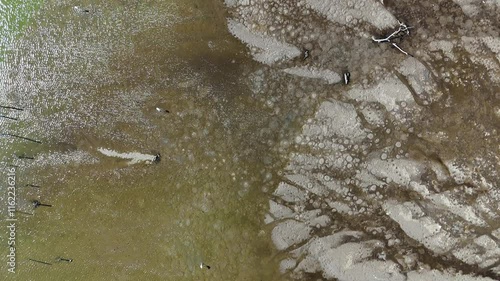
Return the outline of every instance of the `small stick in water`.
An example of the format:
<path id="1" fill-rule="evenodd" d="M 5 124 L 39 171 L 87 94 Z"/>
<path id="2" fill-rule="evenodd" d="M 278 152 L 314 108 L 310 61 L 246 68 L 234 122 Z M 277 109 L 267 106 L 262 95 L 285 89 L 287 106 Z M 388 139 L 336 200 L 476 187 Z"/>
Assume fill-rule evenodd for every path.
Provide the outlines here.
<path id="1" fill-rule="evenodd" d="M 24 154 L 16 156 L 20 159 L 25 159 L 34 160 L 34 157 L 28 156 L 27 156 Z"/>
<path id="2" fill-rule="evenodd" d="M 37 143 L 41 144 L 42 142 L 32 139 L 16 135 L 7 133 L 4 133 L 0 135 L 3 136 L 9 136 L 18 138 L 26 140 Z"/>
<path id="3" fill-rule="evenodd" d="M 25 186 L 28 187 L 39 188 L 42 186 L 31 184 L 26 184 Z"/>
<path id="4" fill-rule="evenodd" d="M 0 115 L 0 118 L 3 118 L 17 121 L 18 119 L 13 117 L 5 116 L 4 115 Z"/>
<path id="5" fill-rule="evenodd" d="M 34 200 L 32 201 L 34 208 L 40 207 L 38 206 L 52 207 L 52 205 L 46 204 L 44 204 L 37 200 Z"/>
<path id="6" fill-rule="evenodd" d="M 70 258 L 68 259 L 60 257 L 57 257 L 56 260 L 58 262 L 62 262 L 62 261 L 70 263 L 73 262 L 73 259 Z"/>
<path id="7" fill-rule="evenodd" d="M 29 258 L 29 260 L 35 262 L 47 265 L 53 265 L 50 263 L 46 262 L 33 259 Z"/>
<path id="8" fill-rule="evenodd" d="M 23 111 L 23 109 L 21 108 L 9 106 L 1 106 L 0 104 L 0 108 L 11 109 L 21 111 Z"/>

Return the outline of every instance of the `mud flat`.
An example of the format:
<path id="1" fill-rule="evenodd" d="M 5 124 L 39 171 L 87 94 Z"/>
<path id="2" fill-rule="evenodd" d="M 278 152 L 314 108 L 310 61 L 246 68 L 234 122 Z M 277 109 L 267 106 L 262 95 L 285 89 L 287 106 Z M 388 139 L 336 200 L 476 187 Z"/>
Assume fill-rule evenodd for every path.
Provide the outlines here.
<path id="1" fill-rule="evenodd" d="M 315 108 L 313 113 L 302 116 L 302 132 L 283 142 L 283 158 L 289 160 L 280 174 L 280 181 L 269 194 L 269 212 L 263 219 L 272 229 L 271 236 L 276 249 L 280 251 L 280 271 L 291 280 L 497 280 L 500 276 L 499 196 L 500 140 L 499 133 L 500 77 L 498 1 L 441 1 L 438 5 L 413 1 L 354 1 L 344 4 L 333 1 L 286 1 L 231 1 L 229 28 L 236 22 L 251 34 L 264 34 L 272 44 L 258 47 L 281 58 L 251 75 L 251 85 L 267 85 L 253 88 L 255 93 L 264 96 L 270 92 L 303 98 L 302 107 Z M 412 26 L 409 33 L 394 41 L 400 49 L 376 42 L 372 38 L 380 38 L 398 29 L 398 20 Z M 304 75 L 304 69 L 342 74 L 350 70 L 351 84 L 321 82 L 312 71 Z M 276 54 L 278 44 L 309 52 L 298 57 Z M 235 36 L 248 45 L 258 46 L 250 36 Z M 258 49 L 249 48 L 249 52 L 258 61 Z"/>

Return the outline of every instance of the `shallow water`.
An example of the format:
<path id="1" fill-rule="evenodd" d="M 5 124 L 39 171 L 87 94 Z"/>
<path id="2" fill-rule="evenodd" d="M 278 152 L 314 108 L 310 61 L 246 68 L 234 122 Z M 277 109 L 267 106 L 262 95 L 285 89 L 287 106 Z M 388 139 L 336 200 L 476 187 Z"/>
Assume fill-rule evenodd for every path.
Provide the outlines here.
<path id="1" fill-rule="evenodd" d="M 268 163 L 279 163 L 279 154 L 271 149 L 277 134 L 287 134 L 297 129 L 289 120 L 279 132 L 263 131 L 269 121 L 283 122 L 269 111 L 256 106 L 256 102 L 239 78 L 255 66 L 247 56 L 244 47 L 227 32 L 224 9 L 220 1 L 151 1 L 147 3 L 128 1 L 87 1 L 76 8 L 70 1 L 46 1 L 24 34 L 15 44 L 16 52 L 8 54 L 3 70 L 5 98 L 26 110 L 19 113 L 20 122 L 7 124 L 9 129 L 42 142 L 38 144 L 14 138 L 3 139 L 3 162 L 17 164 L 18 191 L 17 272 L 14 277 L 3 269 L 1 275 L 22 280 L 35 279 L 101 280 L 108 278 L 120 280 L 279 280 L 279 275 L 268 231 L 262 220 L 267 207 L 265 188 L 271 188 L 276 171 Z M 111 149 L 120 153 L 162 154 L 160 163 L 127 165 L 128 160 L 101 155 L 98 148 Z M 54 206 L 32 208 L 30 201 L 35 199 Z M 74 259 L 72 263 L 55 261 L 57 257 Z M 22 153 L 35 159 L 15 159 Z M 211 268 L 200 268 L 201 261 Z M 29 259 L 52 263 L 47 265 Z M 157 106 L 170 112 L 157 111 Z"/>

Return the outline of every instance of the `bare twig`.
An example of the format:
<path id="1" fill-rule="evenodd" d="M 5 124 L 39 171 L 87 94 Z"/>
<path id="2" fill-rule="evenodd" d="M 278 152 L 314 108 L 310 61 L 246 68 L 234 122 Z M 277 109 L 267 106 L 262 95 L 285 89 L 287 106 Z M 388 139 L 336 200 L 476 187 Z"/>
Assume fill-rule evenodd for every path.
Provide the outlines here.
<path id="1" fill-rule="evenodd" d="M 396 48 L 405 55 L 412 56 L 412 55 L 405 51 L 395 43 L 391 41 L 391 40 L 409 35 L 410 35 L 410 29 L 414 27 L 408 26 L 402 22 L 398 21 L 399 25 L 399 28 L 385 38 L 380 38 L 378 39 L 372 36 L 372 40 L 377 43 L 391 43 L 392 46 Z"/>
<path id="2" fill-rule="evenodd" d="M 412 56 L 412 55 L 408 53 L 401 48 L 395 43 L 392 43 L 392 47 L 393 46 L 399 50 L 401 52 L 406 55 L 411 56 Z"/>
<path id="3" fill-rule="evenodd" d="M 407 35 L 411 34 L 410 33 L 409 29 L 414 28 L 410 26 L 407 26 L 405 23 L 398 21 L 399 25 L 399 28 L 385 38 L 376 39 L 375 37 L 372 37 L 372 40 L 377 43 L 379 43 L 390 42 L 392 39 L 401 37 Z"/>

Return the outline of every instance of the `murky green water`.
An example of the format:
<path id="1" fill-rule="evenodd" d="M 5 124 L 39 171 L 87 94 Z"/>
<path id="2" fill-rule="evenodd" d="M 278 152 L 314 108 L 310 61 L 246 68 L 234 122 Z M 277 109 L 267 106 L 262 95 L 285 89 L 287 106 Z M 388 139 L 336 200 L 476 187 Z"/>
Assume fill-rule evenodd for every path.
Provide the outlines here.
<path id="1" fill-rule="evenodd" d="M 223 4 L 218 1 L 172 1 L 46 1 L 32 22 L 14 44 L 15 52 L 8 53 L 2 71 L 2 100 L 24 108 L 24 112 L 11 112 L 21 120 L 2 123 L 4 130 L 39 140 L 42 145 L 15 138 L 2 138 L 2 157 L 5 163 L 17 164 L 18 199 L 16 254 L 16 274 L 8 273 L 4 262 L 0 276 L 25 280 L 280 280 L 277 262 L 269 237 L 270 228 L 264 225 L 262 219 L 267 209 L 266 189 L 275 185 L 276 172 L 281 162 L 274 143 L 297 129 L 293 112 L 280 117 L 262 106 L 239 78 L 248 74 L 254 67 L 243 46 L 227 33 Z M 128 166 L 124 161 L 104 156 L 96 150 L 101 147 L 121 152 L 162 153 L 162 162 L 152 165 L 140 164 Z M 54 205 L 33 209 L 31 199 Z M 73 262 L 57 261 L 57 257 L 72 258 Z M 16 159 L 21 153 L 36 159 Z M 158 113 L 156 107 L 168 109 L 170 113 Z M 201 261 L 211 268 L 200 268 Z"/>
<path id="2" fill-rule="evenodd" d="M 1 40 L 0 51 L 0 59 L 2 59 L 5 52 L 11 51 L 8 46 L 10 45 L 15 38 L 21 34 L 23 30 L 29 22 L 33 15 L 39 8 L 43 1 L 26 1 L 6 0 L 2 0 L 0 3 L 0 36 Z"/>

